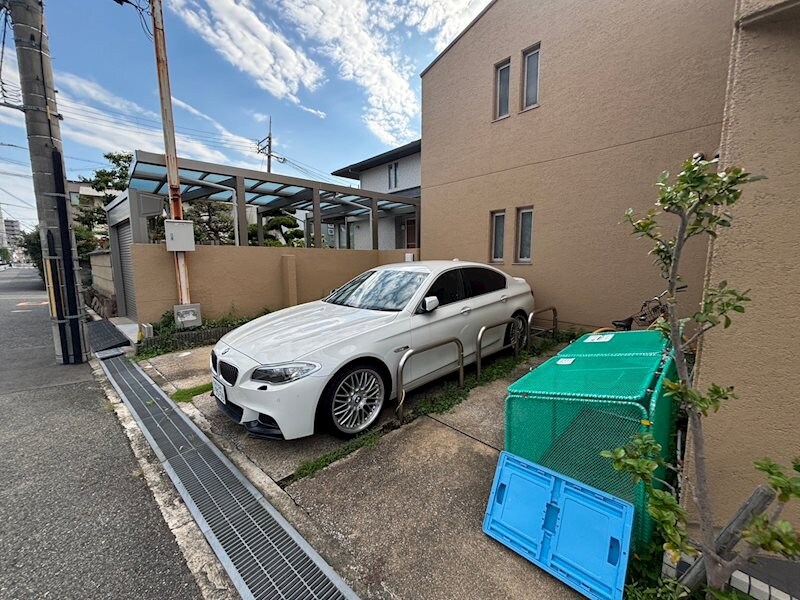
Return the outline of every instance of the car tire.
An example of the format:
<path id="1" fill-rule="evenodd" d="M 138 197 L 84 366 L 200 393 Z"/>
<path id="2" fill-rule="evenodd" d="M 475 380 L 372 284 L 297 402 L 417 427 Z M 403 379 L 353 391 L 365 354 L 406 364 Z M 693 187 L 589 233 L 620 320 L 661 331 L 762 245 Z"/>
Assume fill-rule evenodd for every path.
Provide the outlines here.
<path id="1" fill-rule="evenodd" d="M 338 437 L 347 438 L 355 437 L 370 428 L 377 420 L 382 408 L 388 399 L 389 387 L 380 371 L 371 364 L 356 363 L 343 369 L 335 375 L 326 387 L 321 397 L 318 412 L 318 420 L 323 427 Z"/>
<path id="2" fill-rule="evenodd" d="M 526 315 L 522 312 L 517 312 L 511 317 L 516 321 L 513 323 L 509 323 L 506 330 L 504 345 L 508 346 L 512 345 L 516 332 L 521 331 L 523 336 L 520 345 L 520 351 L 526 350 L 527 346 L 529 333 L 528 326 L 528 321 Z"/>

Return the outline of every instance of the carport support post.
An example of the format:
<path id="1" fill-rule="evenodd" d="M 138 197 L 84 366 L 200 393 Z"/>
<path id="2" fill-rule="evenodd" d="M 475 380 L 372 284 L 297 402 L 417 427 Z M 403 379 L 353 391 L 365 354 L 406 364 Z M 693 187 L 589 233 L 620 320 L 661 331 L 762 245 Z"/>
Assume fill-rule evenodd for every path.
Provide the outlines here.
<path id="1" fill-rule="evenodd" d="M 379 250 L 379 239 L 378 235 L 379 231 L 378 226 L 378 200 L 375 198 L 371 198 L 371 226 L 372 248 L 374 250 Z"/>
<path id="2" fill-rule="evenodd" d="M 237 207 L 236 205 L 237 215 L 237 222 L 239 234 L 239 245 L 249 246 L 247 215 L 246 205 L 245 184 L 244 177 L 238 176 L 235 179 L 235 184 Z"/>
<path id="3" fill-rule="evenodd" d="M 313 245 L 317 248 L 322 248 L 322 234 L 321 211 L 320 189 L 316 187 L 312 188 L 313 200 Z"/>
<path id="4" fill-rule="evenodd" d="M 264 217 L 261 212 L 257 212 L 257 242 L 259 246 L 263 246 L 264 242 Z"/>

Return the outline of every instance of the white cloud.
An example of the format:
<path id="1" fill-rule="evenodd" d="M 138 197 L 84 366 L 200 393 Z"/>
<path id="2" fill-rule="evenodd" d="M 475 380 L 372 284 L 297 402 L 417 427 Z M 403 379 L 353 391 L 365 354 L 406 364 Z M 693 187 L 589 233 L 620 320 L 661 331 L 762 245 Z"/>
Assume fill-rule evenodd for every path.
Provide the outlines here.
<path id="1" fill-rule="evenodd" d="M 409 82 L 412 71 L 410 63 L 392 48 L 371 15 L 366 0 L 278 0 L 282 17 L 291 21 L 305 38 L 313 40 L 322 45 L 319 50 L 337 65 L 341 79 L 357 82 L 367 93 L 367 104 L 363 111 L 362 120 L 371 132 L 385 144 L 394 145 L 409 141 L 418 135 L 412 124 L 419 112 L 419 101 Z"/>
<path id="2" fill-rule="evenodd" d="M 323 120 L 327 116 L 324 111 L 300 105 L 300 109 L 311 114 L 316 116 Z"/>
<path id="3" fill-rule="evenodd" d="M 251 115 L 256 122 L 261 123 L 265 123 L 269 121 L 270 117 L 271 116 L 263 113 L 252 111 Z"/>
<path id="4" fill-rule="evenodd" d="M 235 67 L 252 77 L 259 86 L 278 98 L 301 104 L 298 95 L 301 87 L 314 91 L 322 82 L 324 74 L 322 67 L 307 56 L 301 49 L 293 48 L 283 34 L 275 27 L 270 27 L 263 16 L 258 13 L 250 0 L 172 0 L 168 5 L 187 25 L 198 33 Z"/>
<path id="5" fill-rule="evenodd" d="M 441 51 L 488 5 L 490 0 L 408 0 L 399 10 L 398 18 L 402 17 L 406 25 L 416 28 L 420 33 L 433 33 L 434 46 L 437 53 Z"/>

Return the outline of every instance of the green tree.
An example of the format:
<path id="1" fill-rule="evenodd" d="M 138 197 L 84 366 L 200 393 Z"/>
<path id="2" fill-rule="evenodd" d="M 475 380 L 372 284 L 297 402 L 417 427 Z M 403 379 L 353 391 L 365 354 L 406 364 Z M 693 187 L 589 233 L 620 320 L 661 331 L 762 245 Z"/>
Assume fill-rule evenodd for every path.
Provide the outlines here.
<path id="1" fill-rule="evenodd" d="M 99 244 L 96 236 L 92 229 L 76 224 L 73 228 L 78 256 L 80 262 L 89 262 L 89 254 L 97 248 Z"/>
<path id="2" fill-rule="evenodd" d="M 113 166 L 96 170 L 91 178 L 81 177 L 81 181 L 88 184 L 94 189 L 105 193 L 104 204 L 106 204 L 117 195 L 109 190 L 118 191 L 125 190 L 128 186 L 130 175 L 130 167 L 133 157 L 132 153 L 119 152 L 104 153 L 104 158 Z M 74 227 L 80 260 L 85 260 L 87 254 L 96 248 L 99 240 L 95 240 L 94 246 L 89 249 L 91 245 L 86 229 L 95 238 L 93 231 L 97 225 L 107 225 L 107 216 L 103 207 L 91 205 L 93 206 L 81 206 L 75 215 L 75 223 Z"/>
<path id="3" fill-rule="evenodd" d="M 4 247 L 0 247 L 0 263 L 10 263 L 12 258 L 11 252 L 8 248 Z"/>
<path id="4" fill-rule="evenodd" d="M 93 189 L 103 192 L 108 192 L 108 190 L 122 191 L 127 188 L 130 177 L 130 168 L 133 158 L 132 153 L 120 152 L 104 153 L 104 158 L 113 166 L 106 168 L 97 169 L 91 178 L 81 178 L 82 182 L 89 183 Z M 106 203 L 116 195 L 114 194 L 106 193 Z"/>
<path id="5" fill-rule="evenodd" d="M 800 557 L 800 537 L 791 524 L 780 518 L 786 502 L 800 497 L 800 457 L 788 469 L 766 459 L 756 462 L 754 467 L 764 474 L 773 491 L 770 504 L 752 517 L 737 546 L 724 553 L 717 552 L 715 523 L 707 469 L 703 421 L 710 413 L 717 412 L 726 401 L 736 398 L 733 387 L 714 384 L 699 390 L 690 374 L 687 352 L 699 338 L 715 327 L 730 327 L 733 316 L 744 312 L 749 292 L 733 289 L 724 281 L 706 288 L 703 300 L 690 319 L 680 319 L 677 290 L 681 282 L 681 261 L 686 242 L 697 235 L 715 238 L 733 222 L 729 209 L 741 198 L 740 186 L 760 179 L 735 166 L 716 172 L 716 161 L 706 161 L 698 155 L 684 163 L 673 183 L 665 171 L 658 181 L 659 197 L 654 208 L 638 218 L 628 209 L 625 220 L 632 226 L 634 235 L 647 239 L 653 244 L 650 252 L 668 285 L 668 316 L 657 324 L 670 341 L 679 379 L 666 382 L 667 393 L 688 416 L 688 443 L 692 448 L 691 471 L 681 472 L 690 465 L 676 467 L 690 492 L 700 523 L 700 540 L 690 540 L 686 526 L 686 514 L 671 491 L 653 489 L 654 473 L 664 463 L 660 458 L 661 447 L 648 435 L 636 435 L 627 446 L 603 452 L 615 469 L 630 473 L 635 481 L 643 481 L 650 492 L 649 512 L 664 538 L 664 549 L 675 557 L 683 553 L 702 551 L 707 575 L 707 600 L 717 599 L 732 574 L 763 550 L 790 558 Z M 678 221 L 673 232 L 666 232 L 664 222 L 668 217 Z"/>
<path id="6" fill-rule="evenodd" d="M 233 219 L 231 215 L 231 204 L 206 200 L 198 200 L 184 205 L 184 219 L 193 221 L 195 236 L 195 240 L 200 243 L 234 244 L 234 232 Z"/>
<path id="7" fill-rule="evenodd" d="M 284 209 L 274 209 L 262 214 L 262 218 L 266 217 L 264 228 L 264 245 L 269 246 L 299 246 L 298 242 L 304 240 L 304 234 L 303 230 L 298 228 L 298 222 L 293 211 L 289 211 Z M 257 225 L 253 224 L 248 227 L 248 239 L 251 244 L 257 244 Z"/>
<path id="8" fill-rule="evenodd" d="M 20 244 L 24 249 L 36 267 L 43 280 L 44 280 L 43 262 L 41 240 L 38 226 L 31 231 L 22 234 Z"/>

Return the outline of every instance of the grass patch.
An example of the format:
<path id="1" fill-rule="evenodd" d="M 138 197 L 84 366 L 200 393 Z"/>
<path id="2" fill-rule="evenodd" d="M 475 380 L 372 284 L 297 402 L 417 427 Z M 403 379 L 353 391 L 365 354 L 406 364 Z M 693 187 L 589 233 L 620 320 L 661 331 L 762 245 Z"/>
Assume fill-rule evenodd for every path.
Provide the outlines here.
<path id="1" fill-rule="evenodd" d="M 193 397 L 209 392 L 212 388 L 211 382 L 184 389 L 179 389 L 169 396 L 176 402 L 182 402 L 191 401 Z"/>
<path id="2" fill-rule="evenodd" d="M 284 487 L 296 481 L 307 477 L 311 477 L 324 468 L 361 448 L 374 446 L 384 433 L 384 429 L 377 429 L 352 439 L 345 444 L 316 458 L 303 462 L 297 469 L 293 475 L 289 476 L 286 480 L 281 482 Z"/>

